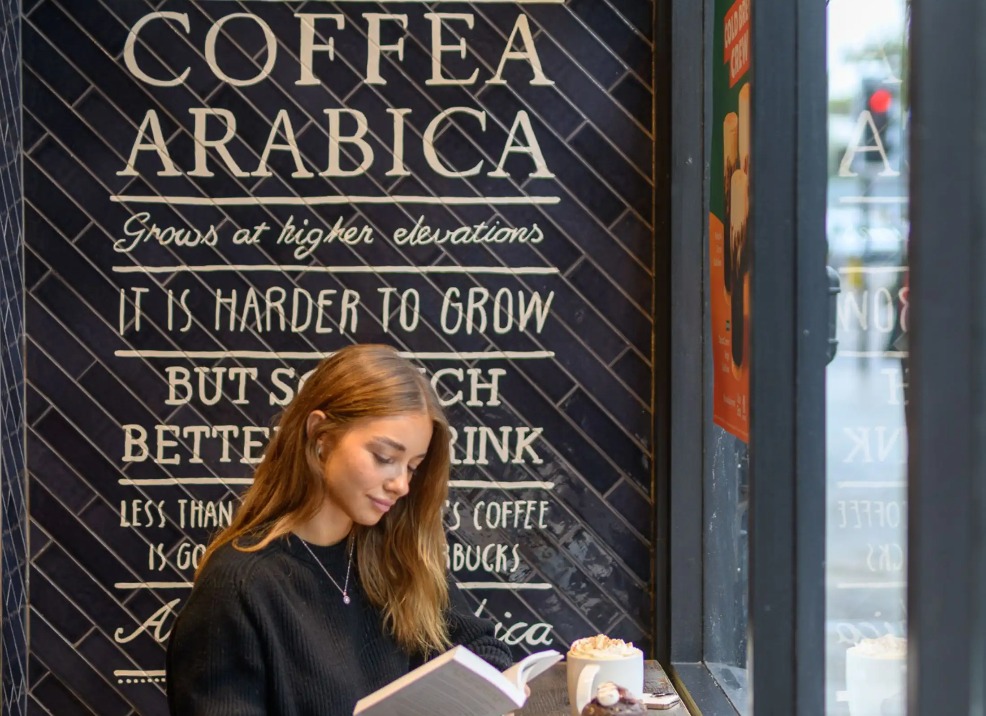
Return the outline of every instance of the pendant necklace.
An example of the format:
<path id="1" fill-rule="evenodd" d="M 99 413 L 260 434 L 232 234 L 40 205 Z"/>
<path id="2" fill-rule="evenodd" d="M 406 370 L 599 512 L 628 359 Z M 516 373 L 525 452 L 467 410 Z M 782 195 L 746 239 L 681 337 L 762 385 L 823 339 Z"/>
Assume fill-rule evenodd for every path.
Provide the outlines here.
<path id="1" fill-rule="evenodd" d="M 353 552 L 355 544 L 355 540 L 351 540 L 345 579 L 343 586 L 340 586 L 330 573 L 305 540 L 298 537 L 299 540 L 333 584 L 341 593 L 343 603 L 347 605 L 351 604 L 351 599 L 348 593 L 348 585 L 351 569 Z"/>

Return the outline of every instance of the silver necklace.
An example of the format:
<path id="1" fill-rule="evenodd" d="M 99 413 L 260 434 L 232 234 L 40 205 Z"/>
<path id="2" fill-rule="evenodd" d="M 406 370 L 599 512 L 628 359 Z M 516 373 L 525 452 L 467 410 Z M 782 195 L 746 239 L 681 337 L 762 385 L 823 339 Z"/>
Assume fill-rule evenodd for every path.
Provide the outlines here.
<path id="1" fill-rule="evenodd" d="M 348 593 L 348 585 L 351 569 L 353 552 L 355 544 L 355 540 L 351 540 L 346 573 L 344 584 L 340 587 L 338 583 L 332 576 L 308 544 L 304 539 L 298 538 L 301 543 L 306 549 L 321 569 L 331 581 L 336 588 L 342 593 L 343 603 L 347 605 L 351 604 L 351 599 Z"/>

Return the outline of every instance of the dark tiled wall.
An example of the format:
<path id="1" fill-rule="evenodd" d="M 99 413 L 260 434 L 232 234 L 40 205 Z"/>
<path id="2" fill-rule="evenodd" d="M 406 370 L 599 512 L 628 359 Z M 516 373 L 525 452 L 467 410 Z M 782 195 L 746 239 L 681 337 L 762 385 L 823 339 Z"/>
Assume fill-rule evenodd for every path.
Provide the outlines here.
<path id="1" fill-rule="evenodd" d="M 7 298 L 26 310 L 27 456 L 31 534 L 30 700 L 35 708 L 53 713 L 161 714 L 164 638 L 191 576 L 181 544 L 207 541 L 211 526 L 180 524 L 181 500 L 234 501 L 249 473 L 242 442 L 232 445 L 227 462 L 218 440 L 204 442 L 201 463 L 190 462 L 190 442 L 179 439 L 179 464 L 125 461 L 123 425 L 269 426 L 275 368 L 304 373 L 318 355 L 354 341 L 386 341 L 415 356 L 425 370 L 502 370 L 499 400 L 449 406 L 458 435 L 449 520 L 454 571 L 474 606 L 499 621 L 518 654 L 600 631 L 648 644 L 651 631 L 653 238 L 652 3 L 644 0 L 571 0 L 564 5 L 454 4 L 447 11 L 471 13 L 470 51 L 466 61 L 446 54 L 447 71 L 463 77 L 479 68 L 479 82 L 469 86 L 428 87 L 430 28 L 423 5 L 103 0 L 31 0 L 23 10 L 25 289 Z M 289 178 L 295 164 L 285 151 L 273 152 L 272 177 L 233 177 L 211 158 L 215 178 L 157 177 L 158 157 L 141 152 L 138 177 L 120 176 L 147 110 L 155 109 L 174 160 L 186 172 L 192 166 L 191 107 L 227 108 L 238 122 L 230 150 L 239 165 L 253 169 L 279 110 L 287 110 L 305 163 L 318 173 L 327 164 L 326 107 L 363 111 L 377 161 L 359 178 Z M 213 294 L 275 288 L 340 291 L 326 317 L 331 333 L 278 331 L 252 325 L 214 328 Z M 201 48 L 211 22 L 234 11 L 260 15 L 279 39 L 278 59 L 269 78 L 246 88 L 219 81 L 207 70 Z M 485 330 L 443 330 L 443 297 L 481 287 L 514 299 L 497 318 L 518 317 L 520 296 L 553 296 L 542 327 L 494 331 L 491 312 Z M 258 245 L 232 245 L 234 229 L 283 224 L 369 226 L 374 243 L 350 246 L 334 242 L 301 259 L 269 237 Z M 168 405 L 167 368 L 258 369 L 243 398 Z M 347 29 L 336 34 L 336 61 L 320 56 L 314 68 L 325 82 L 317 87 L 297 86 L 298 11 L 345 13 Z M 540 227 L 539 243 L 398 245 L 391 235 L 419 220 L 430 226 Z M 404 60 L 383 59 L 385 86 L 365 84 L 366 30 L 361 12 L 406 13 L 409 21 Z M 129 253 L 113 250 L 128 220 L 145 210 L 158 225 L 217 227 L 223 241 L 191 248 L 145 242 Z M 131 197 L 338 196 L 420 196 L 429 203 L 301 206 L 150 203 Z M 129 27 L 154 8 L 189 14 L 189 34 L 159 20 L 144 28 L 136 57 L 152 76 L 169 77 L 192 68 L 183 86 L 162 88 L 135 81 L 121 58 Z M 444 162 L 460 170 L 483 160 L 486 171 L 470 178 L 441 178 L 422 160 L 421 137 L 430 118 L 454 105 L 488 112 L 485 133 L 475 117 L 459 115 L 434 140 Z M 508 62 L 507 85 L 488 85 L 519 13 L 526 13 L 549 87 L 531 85 L 528 62 Z M 252 77 L 267 58 L 258 31 L 238 21 L 217 48 L 224 69 L 233 77 Z M 526 112 L 553 178 L 529 177 L 533 162 L 520 153 L 507 161 L 507 180 L 489 177 L 519 111 Z M 417 290 L 422 318 L 416 330 L 384 328 L 379 307 L 380 289 Z M 393 123 L 387 107 L 406 108 L 407 176 L 388 175 Z M 470 439 L 477 457 L 483 426 L 512 441 L 506 460 L 488 442 L 486 462 L 468 460 Z M 337 302 L 345 289 L 359 292 L 358 325 L 342 331 Z M 21 518 L 5 528 L 5 558 L 22 543 L 24 495 L 10 495 Z M 488 570 L 461 558 L 498 544 L 510 559 Z M 551 203 L 439 202 L 442 197 L 557 197 Z M 186 295 L 194 320 L 184 329 L 181 310 L 168 327 L 167 292 Z M 534 521 L 491 525 L 486 519 L 521 501 Z M 165 501 L 166 523 L 133 525 L 155 516 L 132 505 Z M 140 325 L 135 319 L 134 289 L 144 290 Z M 446 378 L 439 390 L 448 399 L 462 386 Z M 5 361 L 4 368 L 19 386 L 23 367 Z M 5 685 L 26 662 L 5 663 Z M 20 229 L 3 235 L 18 252 Z M 19 642 L 5 630 L 4 649 Z"/>
<path id="2" fill-rule="evenodd" d="M 2 649 L 0 653 L 2 668 L 2 714 L 20 714 L 27 713 L 27 593 L 25 588 L 27 572 L 27 505 L 25 499 L 23 421 L 24 394 L 23 243 L 21 166 L 21 121 L 19 1 L 6 0 L 0 4 L 0 153 L 0 332 L 0 495 L 0 570 L 0 589 L 2 593 Z"/>

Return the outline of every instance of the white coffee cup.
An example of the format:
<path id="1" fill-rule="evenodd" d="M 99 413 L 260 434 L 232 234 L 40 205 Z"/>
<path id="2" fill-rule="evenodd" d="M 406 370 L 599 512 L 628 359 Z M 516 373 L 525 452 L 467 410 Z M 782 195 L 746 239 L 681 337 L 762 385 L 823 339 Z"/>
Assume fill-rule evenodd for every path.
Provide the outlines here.
<path id="1" fill-rule="evenodd" d="M 638 649 L 631 647 L 622 654 L 613 654 L 603 651 L 570 653 L 566 656 L 568 693 L 572 716 L 580 716 L 583 708 L 594 696 L 599 685 L 606 682 L 612 682 L 625 688 L 638 697 L 642 694 L 644 679 L 643 653 Z"/>
<path id="2" fill-rule="evenodd" d="M 906 642 L 899 638 L 886 636 L 879 639 L 864 639 L 858 644 L 848 649 L 846 655 L 847 698 L 850 716 L 904 716 L 904 693 L 906 686 Z"/>

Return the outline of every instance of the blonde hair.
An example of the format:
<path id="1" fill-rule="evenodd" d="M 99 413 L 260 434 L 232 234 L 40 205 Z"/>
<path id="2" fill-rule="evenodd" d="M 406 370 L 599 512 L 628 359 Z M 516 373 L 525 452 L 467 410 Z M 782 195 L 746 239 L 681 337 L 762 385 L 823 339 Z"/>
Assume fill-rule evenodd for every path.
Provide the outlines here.
<path id="1" fill-rule="evenodd" d="M 447 544 L 442 522 L 442 510 L 447 497 L 450 461 L 448 424 L 434 391 L 420 372 L 392 348 L 381 345 L 349 345 L 319 364 L 282 414 L 267 449 L 229 526 L 216 535 L 199 562 L 196 578 L 217 548 L 231 542 L 240 551 L 255 552 L 312 518 L 323 504 L 325 493 L 321 461 L 315 452 L 321 437 L 329 447 L 358 421 L 407 414 L 427 414 L 434 428 L 427 452 L 410 485 L 410 490 L 373 528 L 355 525 L 351 539 L 355 538 L 360 582 L 370 602 L 383 613 L 385 627 L 408 653 L 425 654 L 446 649 L 450 643 L 444 612 L 450 602 L 445 572 Z M 308 416 L 319 409 L 327 416 L 310 434 L 306 429 Z"/>

